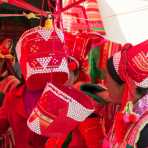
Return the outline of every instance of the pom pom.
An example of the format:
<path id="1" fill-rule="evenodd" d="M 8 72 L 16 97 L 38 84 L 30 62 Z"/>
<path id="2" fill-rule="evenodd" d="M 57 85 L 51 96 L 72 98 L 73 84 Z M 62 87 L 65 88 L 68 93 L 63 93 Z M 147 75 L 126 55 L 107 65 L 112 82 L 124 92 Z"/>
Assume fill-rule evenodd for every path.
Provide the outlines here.
<path id="1" fill-rule="evenodd" d="M 70 71 L 74 71 L 78 68 L 77 64 L 73 61 L 71 61 L 68 65 L 68 69 L 69 67 Z"/>
<path id="2" fill-rule="evenodd" d="M 124 114 L 123 119 L 125 123 L 129 123 L 130 122 L 129 118 L 129 114 Z"/>
<path id="3" fill-rule="evenodd" d="M 138 116 L 136 114 L 133 114 L 129 115 L 129 121 L 133 123 L 134 123 L 138 120 Z"/>
<path id="4" fill-rule="evenodd" d="M 116 115 L 114 129 L 115 127 L 115 135 L 117 143 L 120 143 L 122 140 L 128 128 L 128 125 L 130 124 L 125 123 L 124 120 L 124 113 L 120 112 L 119 111 Z"/>

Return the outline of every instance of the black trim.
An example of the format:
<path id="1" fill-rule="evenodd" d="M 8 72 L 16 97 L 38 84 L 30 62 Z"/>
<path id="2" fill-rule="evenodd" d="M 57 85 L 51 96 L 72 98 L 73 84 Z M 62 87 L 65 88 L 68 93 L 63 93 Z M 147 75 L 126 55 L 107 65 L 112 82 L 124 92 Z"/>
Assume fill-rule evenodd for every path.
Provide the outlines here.
<path id="1" fill-rule="evenodd" d="M 113 62 L 113 57 L 112 57 L 108 60 L 107 65 L 107 69 L 110 75 L 113 79 L 114 80 L 120 85 L 121 85 L 125 82 L 122 80 L 121 79 L 117 73 L 114 67 Z"/>

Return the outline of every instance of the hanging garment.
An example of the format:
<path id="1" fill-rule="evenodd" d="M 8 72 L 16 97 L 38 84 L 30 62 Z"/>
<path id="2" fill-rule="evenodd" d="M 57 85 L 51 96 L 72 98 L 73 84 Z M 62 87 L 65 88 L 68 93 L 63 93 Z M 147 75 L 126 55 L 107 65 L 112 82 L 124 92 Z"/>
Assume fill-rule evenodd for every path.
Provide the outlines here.
<path id="1" fill-rule="evenodd" d="M 62 14 L 63 25 L 64 29 L 68 31 L 69 32 L 77 32 L 79 31 L 84 32 L 93 31 L 97 32 L 101 34 L 105 34 L 105 32 L 102 21 L 100 12 L 98 8 L 98 6 L 96 0 L 88 0 L 84 2 L 77 6 L 72 7 L 72 8 L 66 11 Z M 76 0 L 67 0 L 65 1 L 63 0 L 63 6 L 66 6 L 76 2 Z"/>

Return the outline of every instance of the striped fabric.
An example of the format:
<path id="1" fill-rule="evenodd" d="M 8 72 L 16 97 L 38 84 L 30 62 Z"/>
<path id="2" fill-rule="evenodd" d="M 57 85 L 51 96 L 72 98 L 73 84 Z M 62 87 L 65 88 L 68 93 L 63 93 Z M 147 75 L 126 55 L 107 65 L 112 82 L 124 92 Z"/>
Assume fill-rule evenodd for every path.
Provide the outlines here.
<path id="1" fill-rule="evenodd" d="M 109 40 L 104 44 L 105 45 L 101 47 L 101 54 L 100 58 L 101 56 L 100 63 L 99 67 L 101 68 L 105 68 L 107 61 L 113 54 L 121 50 L 121 44 L 113 42 Z"/>
<path id="2" fill-rule="evenodd" d="M 82 3 L 78 6 L 76 6 L 70 9 L 63 13 L 62 17 L 63 21 L 63 25 L 65 30 L 71 32 L 76 32 L 80 30 L 83 31 L 95 31 L 101 34 L 105 34 L 105 32 L 101 17 L 96 0 L 86 0 L 86 1 Z M 75 2 L 79 0 L 63 0 L 63 6 L 66 6 Z"/>
<path id="3" fill-rule="evenodd" d="M 113 54 L 121 50 L 121 46 L 122 48 L 121 44 L 114 42 L 113 42 L 109 40 L 102 46 L 101 47 L 100 58 L 98 67 L 101 69 L 104 69 L 106 67 L 107 61 Z M 104 85 L 105 85 L 105 84 L 104 80 L 100 80 L 100 83 Z"/>

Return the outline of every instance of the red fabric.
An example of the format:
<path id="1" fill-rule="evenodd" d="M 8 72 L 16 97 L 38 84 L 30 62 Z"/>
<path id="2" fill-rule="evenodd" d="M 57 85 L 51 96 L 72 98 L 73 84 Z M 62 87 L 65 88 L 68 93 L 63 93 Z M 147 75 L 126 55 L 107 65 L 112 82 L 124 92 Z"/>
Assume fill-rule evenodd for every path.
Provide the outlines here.
<path id="1" fill-rule="evenodd" d="M 3 92 L 4 94 L 12 90 L 19 84 L 19 80 L 18 79 L 17 80 L 15 76 L 11 75 L 8 76 L 2 80 L 0 82 L 0 92 Z"/>
<path id="2" fill-rule="evenodd" d="M 27 85 L 30 89 L 37 89 L 44 88 L 47 81 L 49 81 L 62 84 L 67 81 L 68 77 L 68 69 L 66 63 L 62 64 L 62 61 L 65 59 L 67 63 L 67 49 L 65 49 L 64 45 L 59 37 L 54 30 L 47 30 L 44 28 L 38 27 L 27 31 L 22 35 L 17 45 L 17 50 L 16 48 L 18 58 L 21 66 L 22 72 L 25 78 Z M 59 69 L 56 73 L 55 69 L 56 69 L 59 68 Z M 66 66 L 64 67 L 64 72 L 63 70 L 63 66 Z M 32 70 L 38 72 L 32 72 Z M 30 67 L 29 69 L 26 67 Z M 35 82 L 38 81 L 38 83 Z"/>
<path id="3" fill-rule="evenodd" d="M 104 135 L 101 123 L 100 124 L 99 118 L 89 118 L 87 119 L 83 122 L 81 123 L 79 127 L 80 131 L 81 134 L 84 139 L 84 140 L 86 144 L 87 148 L 101 148 L 102 146 Z"/>
<path id="4" fill-rule="evenodd" d="M 126 133 L 128 128 L 129 128 L 130 123 L 125 123 L 123 119 L 124 113 L 120 112 L 118 112 L 115 117 L 115 123 L 114 124 L 115 128 L 114 126 L 115 130 L 116 141 L 120 143 L 123 139 Z"/>
<path id="5" fill-rule="evenodd" d="M 137 82 L 140 82 L 148 76 L 148 55 L 147 57 L 148 51 L 148 40 L 145 41 L 139 44 L 127 49 L 128 50 L 124 52 L 126 53 L 123 53 L 121 57 L 122 57 L 120 61 L 120 66 L 121 64 L 119 71 L 119 75 L 120 73 L 121 78 L 126 79 L 124 75 L 126 73 L 130 76 L 128 77 L 130 77 Z M 122 67 L 124 64 L 124 62 L 126 65 L 125 70 L 124 68 L 125 72 L 125 73 L 122 71 Z M 125 58 L 126 60 L 126 64 L 125 62 Z"/>
<path id="6" fill-rule="evenodd" d="M 62 84 L 65 83 L 68 78 L 68 72 L 69 70 L 68 65 L 66 66 L 67 70 L 66 72 L 58 71 L 60 72 L 54 72 L 52 69 L 49 73 L 49 69 L 60 67 L 61 62 L 64 58 L 67 60 L 69 56 L 75 58 L 77 62 L 76 61 L 76 65 L 78 65 L 77 70 L 81 72 L 84 76 L 83 79 L 88 77 L 86 73 L 88 68 L 87 64 L 87 56 L 91 48 L 91 45 L 94 45 L 102 40 L 103 39 L 96 35 L 81 34 L 73 35 L 69 33 L 64 33 L 65 38 L 65 42 L 63 44 L 61 40 L 54 31 L 54 32 L 50 34 L 51 30 L 46 30 L 45 28 L 37 27 L 32 29 L 25 32 L 21 37 L 17 44 L 16 52 L 17 52 L 18 59 L 20 63 L 22 71 L 28 86 L 31 89 L 36 89 L 43 88 L 45 85 L 47 81 L 49 81 Z M 52 59 L 47 66 L 45 63 L 47 59 L 49 60 L 50 57 L 53 57 L 53 61 L 59 61 L 56 64 L 52 63 Z M 40 72 L 32 73 L 32 70 L 28 70 L 27 68 L 28 64 L 31 69 L 36 70 L 40 69 Z M 39 62 L 37 58 L 44 58 L 48 58 Z M 43 71 L 47 71 L 44 74 Z M 44 63 L 41 65 L 42 61 Z M 30 75 L 28 74 L 33 73 Z M 35 82 L 38 81 L 38 83 Z"/>
<path id="7" fill-rule="evenodd" d="M 60 137 L 67 136 L 69 132 L 78 126 L 79 122 L 81 122 L 85 120 L 93 111 L 93 108 L 91 100 L 89 97 L 85 96 L 85 94 L 77 90 L 70 86 L 56 85 L 54 85 L 50 83 L 48 83 L 40 99 L 37 104 L 37 105 L 36 109 L 35 107 L 27 122 L 29 128 L 35 132 L 41 135 L 50 136 L 59 138 Z M 82 104 L 84 108 L 88 110 L 92 110 L 90 113 L 86 113 L 82 108 L 80 110 L 80 106 L 82 107 Z M 33 123 L 38 120 L 37 125 Z M 75 111 L 78 109 L 79 113 Z"/>
<path id="8" fill-rule="evenodd" d="M 109 41 L 111 40 L 107 40 L 105 43 L 100 46 L 100 61 L 98 66 L 102 69 L 104 69 L 106 67 L 107 61 L 112 55 L 115 55 L 113 54 L 121 50 L 121 44 L 115 42 Z"/>
<path id="9" fill-rule="evenodd" d="M 68 148 L 87 148 L 87 147 L 83 138 L 80 132 L 79 128 L 77 128 L 73 130 L 72 133 L 72 139 L 69 145 L 68 144 Z"/>
<path id="10" fill-rule="evenodd" d="M 22 148 L 22 146 L 25 148 L 43 148 L 46 141 L 46 138 L 39 136 L 35 134 L 29 130 L 26 123 L 27 121 L 28 116 L 25 110 L 24 103 L 24 96 L 23 98 L 24 92 L 24 86 L 23 86 L 18 89 L 18 88 L 12 92 L 6 95 L 5 101 L 2 108 L 0 108 L 0 135 L 7 131 L 7 130 L 10 124 L 14 133 L 15 142 L 16 144 L 15 148 Z"/>
<path id="11" fill-rule="evenodd" d="M 5 59 L 6 60 L 8 64 L 12 65 L 12 64 L 14 60 L 14 58 L 11 54 L 11 49 L 13 44 L 12 39 L 7 38 L 3 40 L 0 44 L 0 59 Z"/>
<path id="12" fill-rule="evenodd" d="M 64 142 L 65 138 L 66 137 L 62 138 L 49 138 L 45 146 L 45 148 L 52 148 L 56 147 L 57 148 L 61 148 Z"/>
<path id="13" fill-rule="evenodd" d="M 8 38 L 4 39 L 0 44 L 0 53 L 2 53 L 4 55 L 10 54 L 10 48 L 7 48 L 8 43 L 9 44 L 11 48 L 12 44 L 12 40 Z"/>
<path id="14" fill-rule="evenodd" d="M 85 1 L 79 5 L 76 5 L 64 12 L 62 16 L 63 18 L 63 25 L 66 30 L 70 32 L 79 32 L 77 31 L 84 32 L 93 31 L 97 32 L 101 34 L 105 34 L 104 28 L 102 23 L 102 19 L 101 18 L 99 9 L 98 9 L 96 0 L 89 0 Z M 78 0 L 68 0 L 65 2 L 63 2 L 63 5 L 66 6 L 72 5 L 78 2 Z"/>
<path id="15" fill-rule="evenodd" d="M 128 49 L 126 54 L 127 62 L 126 69 L 128 74 L 131 78 L 137 82 L 140 82 L 148 76 L 148 55 L 147 57 L 148 51 L 148 40 L 145 41 L 139 44 Z M 121 66 L 124 59 L 121 59 Z M 122 73 L 120 73 L 121 77 L 122 77 Z M 120 72 L 120 70 L 118 71 Z"/>
<path id="16" fill-rule="evenodd" d="M 121 57 L 119 60 L 119 67 L 117 72 L 122 80 L 126 83 L 125 84 L 122 97 L 122 101 L 121 112 L 117 113 L 114 125 L 115 129 L 115 135 L 117 142 L 121 142 L 127 130 L 128 126 L 128 125 L 132 120 L 130 120 L 127 124 L 124 120 L 123 117 L 124 116 L 126 112 L 125 108 L 127 104 L 128 101 L 132 101 L 135 97 L 135 82 L 141 82 L 145 79 L 147 78 L 148 74 L 148 55 L 147 57 L 148 51 L 148 40 L 145 41 L 135 46 L 131 46 L 130 44 L 126 44 L 121 51 Z M 136 116 L 131 114 L 133 113 L 129 111 L 130 117 L 135 116 L 135 120 L 136 118 Z M 134 121 L 135 121 L 133 117 L 133 122 Z"/>

